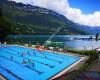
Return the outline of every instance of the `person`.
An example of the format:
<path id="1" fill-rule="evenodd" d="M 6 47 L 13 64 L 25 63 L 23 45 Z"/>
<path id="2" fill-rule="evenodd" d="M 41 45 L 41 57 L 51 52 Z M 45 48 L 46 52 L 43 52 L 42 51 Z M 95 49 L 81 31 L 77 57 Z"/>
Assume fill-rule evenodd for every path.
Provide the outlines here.
<path id="1" fill-rule="evenodd" d="M 28 59 L 28 63 L 30 63 L 31 65 L 32 61 L 31 59 L 30 59 Z"/>
<path id="2" fill-rule="evenodd" d="M 41 54 L 46 58 L 48 57 L 46 56 L 44 51 L 40 51 Z"/>
<path id="3" fill-rule="evenodd" d="M 34 66 L 34 61 L 32 64 L 33 68 Z"/>
<path id="4" fill-rule="evenodd" d="M 29 56 L 31 56 L 31 53 L 28 53 Z"/>
<path id="5" fill-rule="evenodd" d="M 26 53 L 30 56 L 31 55 L 29 51 Z"/>
<path id="6" fill-rule="evenodd" d="M 27 54 L 25 52 L 22 52 L 22 57 L 23 57 Z"/>
<path id="7" fill-rule="evenodd" d="M 13 56 L 11 56 L 10 59 L 13 60 Z"/>
<path id="8" fill-rule="evenodd" d="M 33 55 L 36 56 L 36 53 L 34 48 Z"/>
<path id="9" fill-rule="evenodd" d="M 26 60 L 24 59 L 23 58 L 22 64 L 26 64 Z"/>
<path id="10" fill-rule="evenodd" d="M 44 46 L 38 46 L 37 49 L 39 53 L 41 53 L 46 59 L 46 55 L 44 53 L 44 48 L 45 50 Z"/>

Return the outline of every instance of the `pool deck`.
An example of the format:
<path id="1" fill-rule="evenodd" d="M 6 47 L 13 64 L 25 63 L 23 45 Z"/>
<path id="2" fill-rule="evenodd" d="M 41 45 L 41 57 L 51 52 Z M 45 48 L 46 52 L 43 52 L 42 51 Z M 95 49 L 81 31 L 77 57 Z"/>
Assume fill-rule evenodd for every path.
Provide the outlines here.
<path id="1" fill-rule="evenodd" d="M 5 77 L 0 74 L 0 80 L 7 80 Z"/>

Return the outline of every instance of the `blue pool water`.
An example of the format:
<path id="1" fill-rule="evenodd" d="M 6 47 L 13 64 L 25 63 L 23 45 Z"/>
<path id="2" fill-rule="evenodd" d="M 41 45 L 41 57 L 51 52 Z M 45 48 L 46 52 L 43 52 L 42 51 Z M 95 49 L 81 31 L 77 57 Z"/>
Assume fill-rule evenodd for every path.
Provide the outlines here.
<path id="1" fill-rule="evenodd" d="M 81 59 L 80 58 L 76 56 L 73 56 L 61 54 L 50 52 L 45 51 L 43 52 L 38 51 L 38 50 L 26 48 L 27 47 L 15 46 L 8 46 L 6 47 L 0 47 L 0 74 L 4 75 L 8 80 L 47 80 L 54 76 L 58 73 L 65 69 L 77 61 Z M 27 61 L 26 62 L 26 64 L 22 64 L 23 60 Z"/>

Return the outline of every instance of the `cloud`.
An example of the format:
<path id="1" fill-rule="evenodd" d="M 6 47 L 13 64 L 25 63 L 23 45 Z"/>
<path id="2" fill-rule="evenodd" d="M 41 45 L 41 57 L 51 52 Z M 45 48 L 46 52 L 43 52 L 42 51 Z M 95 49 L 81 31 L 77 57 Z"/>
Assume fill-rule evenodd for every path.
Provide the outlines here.
<path id="1" fill-rule="evenodd" d="M 26 4 L 32 4 L 33 5 L 42 7 L 53 10 L 65 16 L 69 19 L 73 21 L 74 22 L 85 25 L 94 26 L 92 27 L 99 26 L 100 26 L 100 11 L 97 11 L 91 14 L 83 14 L 81 10 L 76 8 L 71 8 L 69 2 L 68 4 L 68 0 L 12 0 L 18 2 L 22 2 Z"/>
<path id="2" fill-rule="evenodd" d="M 99 26 L 100 28 L 100 12 L 98 11 L 94 12 L 93 14 L 89 14 L 87 15 L 83 14 L 81 10 L 79 9 L 74 8 L 70 8 L 66 11 L 68 12 L 64 15 L 67 17 L 71 20 L 77 23 L 90 26 L 95 27 L 95 26 Z"/>

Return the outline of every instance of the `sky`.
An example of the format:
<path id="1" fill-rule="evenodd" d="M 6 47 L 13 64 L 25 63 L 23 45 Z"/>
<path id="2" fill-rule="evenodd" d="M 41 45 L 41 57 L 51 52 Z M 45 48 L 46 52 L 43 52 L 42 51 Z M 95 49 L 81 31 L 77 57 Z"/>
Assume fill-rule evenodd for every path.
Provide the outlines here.
<path id="1" fill-rule="evenodd" d="M 21 2 L 27 4 L 32 4 L 30 5 L 36 6 L 43 7 L 57 12 L 63 15 L 72 21 L 77 23 L 90 26 L 95 27 L 100 27 L 100 9 L 99 4 L 100 6 L 100 0 L 14 0 L 12 1 Z"/>
<path id="2" fill-rule="evenodd" d="M 96 11 L 100 11 L 100 0 L 69 0 L 69 3 L 72 8 L 77 8 L 81 9 L 84 14 L 87 14 L 92 13 Z M 74 1 L 74 2 L 73 3 L 73 1 Z"/>

